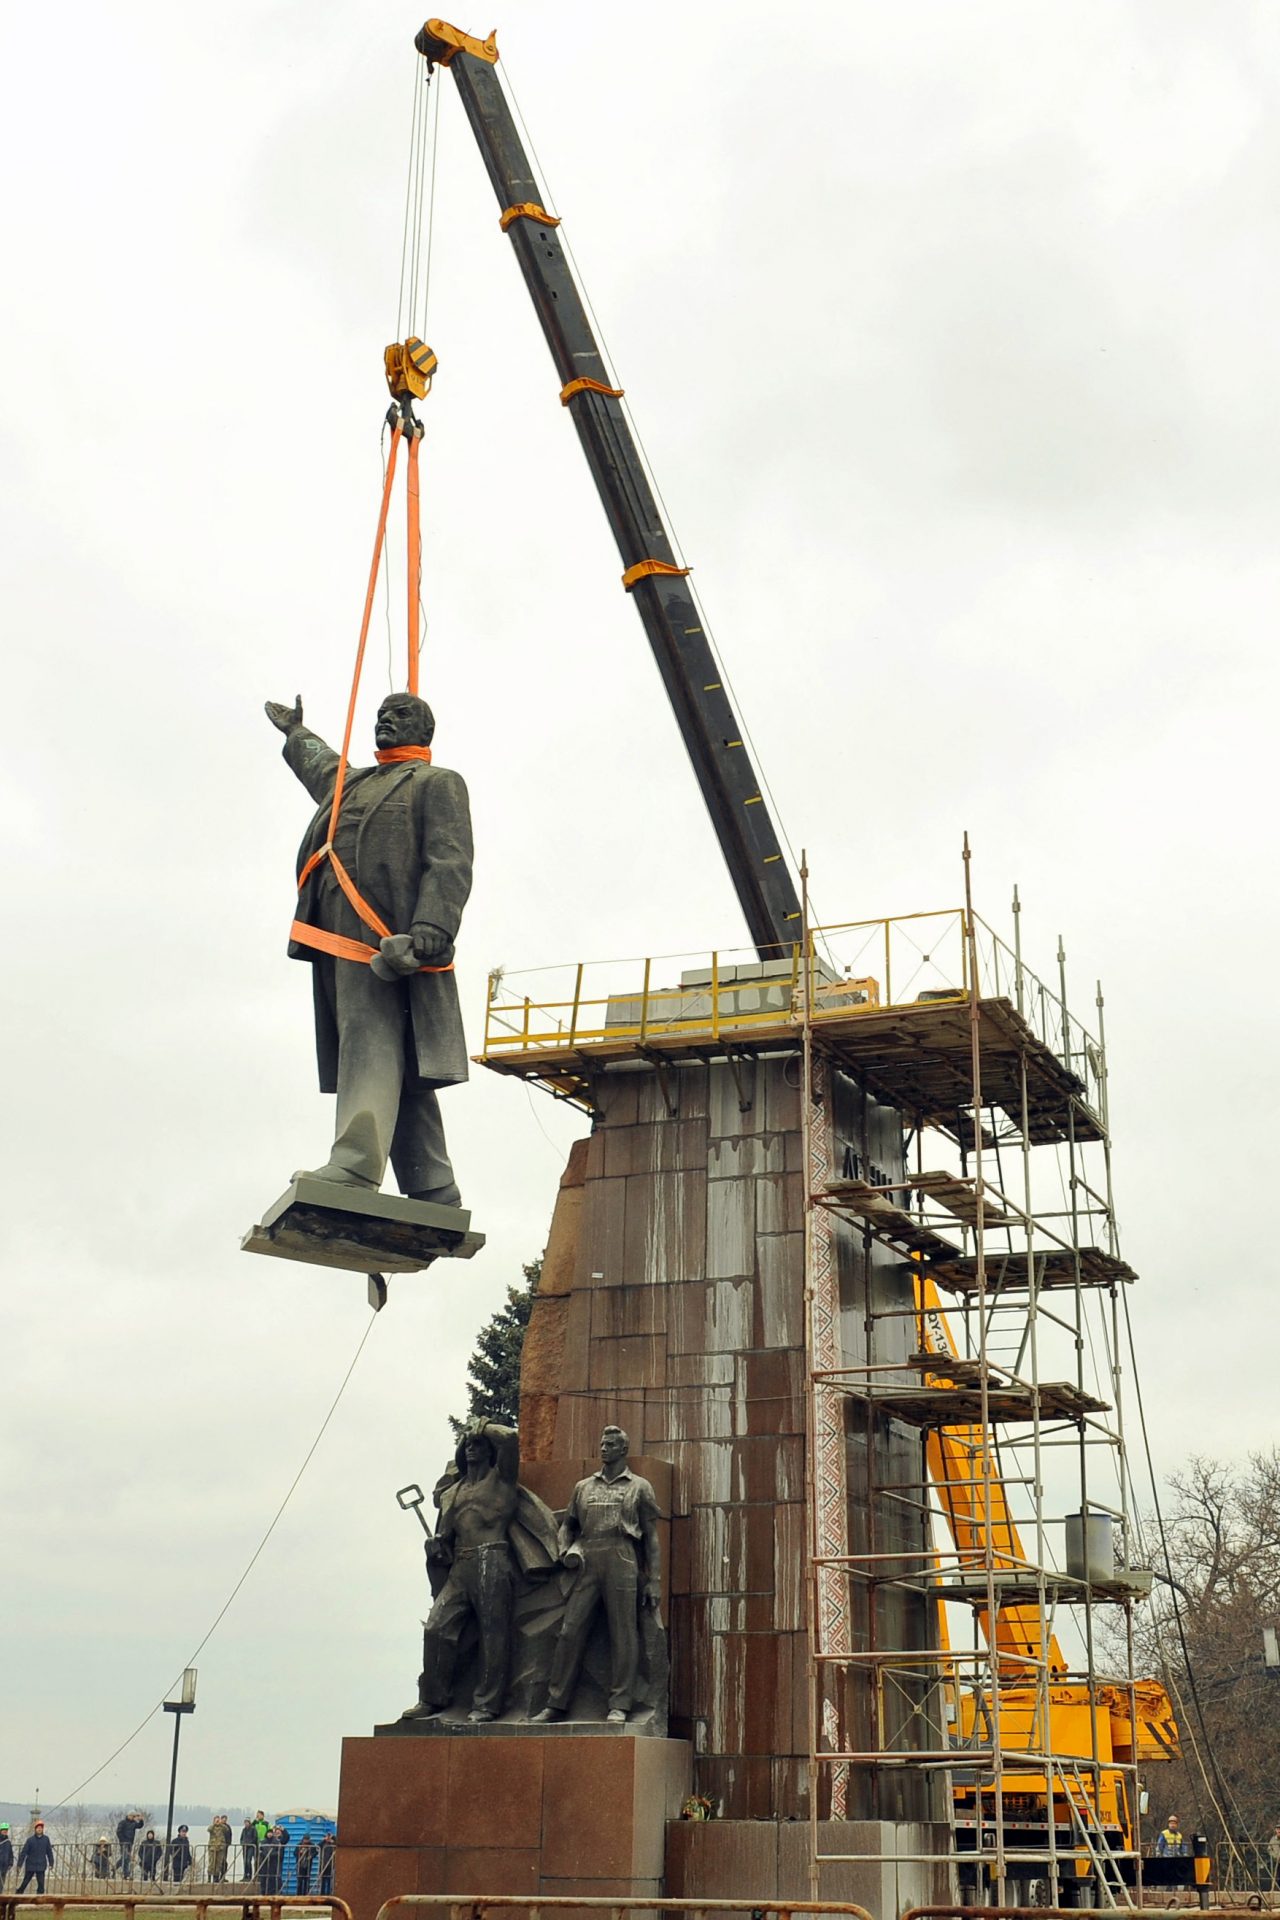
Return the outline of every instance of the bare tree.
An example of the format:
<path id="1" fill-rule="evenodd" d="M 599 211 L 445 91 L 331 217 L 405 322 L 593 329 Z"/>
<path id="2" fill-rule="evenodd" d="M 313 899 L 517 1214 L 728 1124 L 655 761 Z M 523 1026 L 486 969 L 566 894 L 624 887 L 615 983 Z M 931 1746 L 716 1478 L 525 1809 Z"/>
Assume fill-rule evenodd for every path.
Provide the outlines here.
<path id="1" fill-rule="evenodd" d="M 1187 1821 L 1188 1811 L 1211 1839 L 1263 1844 L 1280 1815 L 1280 1677 L 1266 1672 L 1263 1655 L 1263 1629 L 1280 1621 L 1280 1448 L 1273 1447 L 1237 1464 L 1195 1456 L 1167 1482 L 1173 1496 L 1163 1518 L 1169 1564 L 1155 1534 L 1156 1587 L 1152 1602 L 1135 1624 L 1136 1654 L 1142 1669 L 1165 1678 L 1178 1710 L 1184 1758 L 1151 1780 L 1152 1791 Z"/>

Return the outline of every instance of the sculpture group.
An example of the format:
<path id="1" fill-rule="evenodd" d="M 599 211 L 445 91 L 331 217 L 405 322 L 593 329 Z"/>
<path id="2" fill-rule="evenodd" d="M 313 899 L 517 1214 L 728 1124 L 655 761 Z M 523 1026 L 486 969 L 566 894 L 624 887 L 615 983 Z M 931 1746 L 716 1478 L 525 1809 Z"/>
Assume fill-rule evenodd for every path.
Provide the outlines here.
<path id="1" fill-rule="evenodd" d="M 426 1623 L 418 1699 L 400 1719 L 422 1729 L 463 1717 L 471 1724 L 596 1720 L 623 1726 L 634 1712 L 665 1709 L 665 1649 L 660 1617 L 659 1510 L 651 1483 L 629 1468 L 627 1434 L 612 1425 L 601 1435 L 601 1468 L 580 1481 L 560 1518 L 519 1481 L 518 1435 L 507 1426 L 475 1422 L 463 1433 L 452 1468 L 435 1489 L 440 1519 L 425 1548 L 434 1601 Z M 583 1673 L 593 1646 L 598 1654 L 598 1677 Z"/>
<path id="2" fill-rule="evenodd" d="M 461 1201 L 440 1122 L 437 1090 L 467 1078 L 467 1057 L 453 964 L 454 944 L 472 881 L 472 841 L 467 790 L 459 774 L 431 764 L 434 715 L 418 695 L 399 692 L 381 702 L 375 727 L 376 765 L 355 769 L 304 724 L 302 704 L 266 703 L 267 716 L 285 738 L 284 758 L 317 806 L 298 853 L 298 898 L 289 955 L 311 963 L 320 1087 L 337 1095 L 334 1137 L 328 1160 L 307 1177 L 341 1188 L 378 1190 L 389 1160 L 403 1195 L 412 1200 L 455 1209 Z M 579 1482 L 561 1517 L 519 1482 L 518 1434 L 502 1424 L 475 1422 L 467 1429 L 435 1494 L 439 1519 L 425 1549 L 434 1602 L 425 1625 L 419 1696 L 399 1722 L 417 1727 L 464 1718 L 473 1725 L 524 1720 L 541 1726 L 585 1718 L 622 1726 L 641 1709 L 665 1722 L 666 1652 L 660 1617 L 659 1515 L 653 1487 L 628 1467 L 629 1439 L 616 1425 L 603 1431 L 599 1469 Z"/>

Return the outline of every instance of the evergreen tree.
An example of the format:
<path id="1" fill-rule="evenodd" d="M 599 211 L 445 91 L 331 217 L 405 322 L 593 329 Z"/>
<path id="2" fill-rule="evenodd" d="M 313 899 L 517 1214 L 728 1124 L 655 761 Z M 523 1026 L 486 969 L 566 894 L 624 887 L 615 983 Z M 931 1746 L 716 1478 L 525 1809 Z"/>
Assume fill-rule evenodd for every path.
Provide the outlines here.
<path id="1" fill-rule="evenodd" d="M 515 1427 L 518 1418 L 521 1353 L 542 1268 L 542 1255 L 523 1266 L 524 1284 L 508 1286 L 506 1302 L 481 1330 L 468 1369 L 468 1417 Z M 466 1422 L 450 1415 L 450 1423 L 456 1437 L 460 1437 Z"/>

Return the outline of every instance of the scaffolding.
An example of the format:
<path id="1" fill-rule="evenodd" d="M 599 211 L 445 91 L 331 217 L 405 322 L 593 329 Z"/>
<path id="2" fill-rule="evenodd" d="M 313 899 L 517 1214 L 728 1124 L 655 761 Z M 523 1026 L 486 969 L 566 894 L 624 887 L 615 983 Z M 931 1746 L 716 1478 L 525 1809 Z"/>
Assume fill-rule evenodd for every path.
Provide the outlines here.
<path id="1" fill-rule="evenodd" d="M 1121 1379 L 1121 1291 L 1137 1277 L 1121 1256 L 1113 1197 L 1102 993 L 1093 1033 L 1070 1012 L 1062 941 L 1053 984 L 1025 964 L 1016 891 L 1010 944 L 973 910 L 966 843 L 962 903 L 943 909 L 836 924 L 811 924 L 806 879 L 803 938 L 788 958 L 762 963 L 753 951 L 613 960 L 491 978 L 482 1060 L 589 1111 L 600 1070 L 643 1059 L 664 1083 L 679 1060 L 724 1060 L 745 1086 L 755 1058 L 789 1050 L 801 1055 L 808 1515 L 810 1893 L 817 1899 L 824 1865 L 847 1860 L 957 1865 L 968 1899 L 1003 1903 L 1011 1893 L 1117 1906 L 1141 1903 L 1138 1772 L 1177 1743 L 1166 1695 L 1133 1673 L 1133 1610 L 1150 1592 L 1151 1573 L 1137 1564 Z M 945 1851 L 887 1855 L 823 1851 L 821 1838 L 887 1804 L 892 1819 L 930 1818 L 951 1828 Z M 891 1169 L 843 1149 L 831 1119 L 842 1081 L 892 1113 L 899 1163 Z M 894 1276 L 897 1284 L 859 1295 L 854 1249 Z M 904 1595 L 921 1630 L 895 1638 L 882 1627 Z M 851 1502 L 849 1450 L 861 1438 L 868 1477 Z M 914 1466 L 895 1477 L 880 1471 L 906 1435 Z M 1099 1607 L 1113 1616 L 1106 1674 L 1094 1629 Z"/>
<path id="2" fill-rule="evenodd" d="M 1120 1256 L 1113 1198 L 1101 989 L 1096 1036 L 1070 1015 L 1061 940 L 1056 991 L 1023 964 L 1017 894 L 1012 948 L 973 913 L 967 843 L 956 977 L 858 1017 L 832 1021 L 814 989 L 834 953 L 883 939 L 887 983 L 891 927 L 810 928 L 806 880 L 804 953 L 797 1007 L 803 1040 L 811 1542 L 810 1729 L 811 1890 L 827 1863 L 859 1856 L 821 1850 L 822 1817 L 865 1807 L 889 1769 L 910 1776 L 954 1828 L 954 1850 L 894 1857 L 957 1862 L 968 1898 L 1000 1904 L 1047 1881 L 1048 1905 L 1084 1893 L 1090 1906 L 1141 1903 L 1138 1766 L 1175 1737 L 1162 1690 L 1133 1676 L 1132 1609 L 1150 1590 L 1151 1573 L 1132 1564 L 1120 1362 L 1119 1291 L 1136 1277 Z M 843 1074 L 901 1113 L 905 1148 L 900 1172 L 836 1164 L 835 1079 Z M 893 1589 L 931 1602 L 938 1625 L 929 1645 L 883 1643 L 880 1598 Z M 839 1271 L 839 1236 L 896 1257 L 907 1297 L 876 1294 L 865 1263 L 859 1300 Z M 918 1434 L 916 1477 L 875 1482 L 886 1422 Z M 1100 1604 L 1118 1611 L 1119 1676 L 1101 1674 L 1093 1615 Z M 848 1444 L 860 1427 L 866 1439 L 859 1537 L 849 1538 Z M 1051 1488 L 1071 1540 L 1065 1562 L 1054 1550 Z M 903 1520 L 881 1544 L 875 1516 L 897 1509 Z M 916 946 L 922 968 L 939 964 L 933 938 Z M 1072 1653 L 1058 1641 L 1058 1621 L 1071 1621 Z M 913 916 L 917 933 L 950 916 Z"/>

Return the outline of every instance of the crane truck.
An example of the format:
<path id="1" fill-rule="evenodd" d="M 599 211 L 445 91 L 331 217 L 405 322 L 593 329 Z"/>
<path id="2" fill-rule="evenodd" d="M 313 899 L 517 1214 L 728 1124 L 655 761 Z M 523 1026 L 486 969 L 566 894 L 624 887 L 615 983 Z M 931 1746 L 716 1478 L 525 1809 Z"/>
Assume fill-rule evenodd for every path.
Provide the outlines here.
<path id="1" fill-rule="evenodd" d="M 501 210 L 501 217 L 561 381 L 560 399 L 569 411 L 623 563 L 622 582 L 640 617 L 760 961 L 790 963 L 802 934 L 802 905 L 743 733 L 682 566 L 557 229 L 560 220 L 541 203 L 539 184 L 499 79 L 496 38 L 479 39 L 433 17 L 417 33 L 414 45 L 430 66 L 450 73 Z M 1132 1880 L 1138 1825 L 1122 1769 L 1176 1756 L 1178 1737 L 1170 1700 L 1158 1681 L 1108 1685 L 1069 1679 L 1065 1654 L 1036 1606 L 1024 1602 L 977 1610 L 980 1628 L 1006 1657 L 993 1699 L 975 1687 L 958 1696 L 953 1814 L 960 1856 L 992 1821 L 991 1790 L 964 1778 L 963 1751 L 996 1713 L 1005 1749 L 1052 1755 L 1055 1764 L 1011 1771 L 1001 1792 L 1004 1821 L 1020 1835 L 1019 1845 L 1074 1862 L 1082 1878 L 1108 1879 L 1105 1861 L 1115 1853 L 1114 1880 Z M 981 1564 L 988 1550 L 1011 1571 L 1027 1564 L 1002 1484 L 988 1478 L 993 1497 L 980 1503 L 973 1462 L 991 1438 L 965 1425 L 931 1431 L 927 1456 L 943 1514 L 959 1553 Z M 931 1280 L 917 1282 L 922 1340 L 944 1360 L 955 1352 Z M 1049 1729 L 1044 1738 L 1041 1691 L 1027 1669 L 1047 1647 Z M 939 1606 L 939 1635 L 946 1633 L 946 1606 Z"/>

